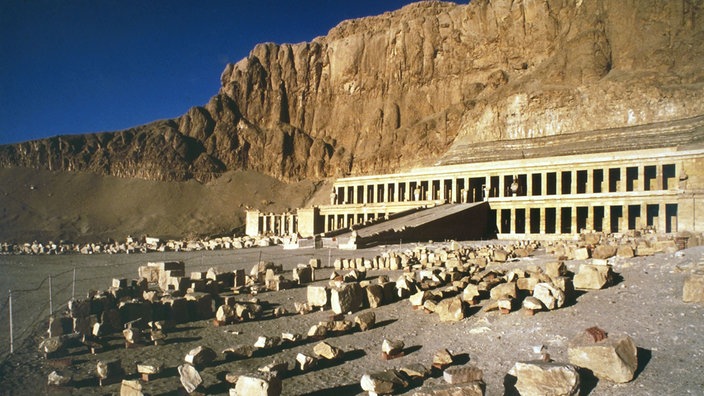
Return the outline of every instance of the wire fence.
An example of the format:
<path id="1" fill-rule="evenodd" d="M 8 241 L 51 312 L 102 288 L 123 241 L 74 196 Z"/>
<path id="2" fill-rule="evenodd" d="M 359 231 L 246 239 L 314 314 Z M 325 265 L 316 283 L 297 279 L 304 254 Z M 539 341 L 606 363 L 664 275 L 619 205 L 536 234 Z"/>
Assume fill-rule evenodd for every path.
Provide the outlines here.
<path id="1" fill-rule="evenodd" d="M 220 251 L 162 254 L 71 256 L 17 257 L 0 259 L 0 267 L 3 271 L 5 279 L 0 279 L 0 286 L 6 290 L 0 290 L 0 325 L 0 361 L 5 360 L 10 353 L 19 351 L 36 331 L 42 331 L 45 337 L 49 325 L 48 318 L 52 315 L 58 315 L 68 310 L 69 301 L 74 298 L 85 298 L 89 290 L 106 290 L 110 285 L 113 278 L 136 277 L 138 267 L 150 261 L 184 261 L 189 271 L 201 271 L 211 267 L 227 270 L 234 268 L 244 268 L 261 260 L 277 259 L 272 254 L 277 256 L 300 257 L 303 263 L 314 254 L 312 250 L 293 253 L 281 250 L 265 250 L 264 256 L 261 249 L 249 249 L 235 254 L 224 250 Z M 48 266 L 57 271 L 36 280 L 32 276 L 38 269 L 45 271 Z M 326 251 L 325 260 L 330 260 Z M 17 279 L 26 281 L 24 285 Z"/>

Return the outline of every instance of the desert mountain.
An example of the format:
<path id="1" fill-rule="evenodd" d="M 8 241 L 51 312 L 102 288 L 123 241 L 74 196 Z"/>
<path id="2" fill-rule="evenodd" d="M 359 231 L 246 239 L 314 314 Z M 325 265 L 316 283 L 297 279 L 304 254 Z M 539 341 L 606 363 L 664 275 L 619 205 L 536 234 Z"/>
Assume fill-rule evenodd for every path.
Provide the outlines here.
<path id="1" fill-rule="evenodd" d="M 258 172 L 283 181 L 317 180 L 344 175 L 391 172 L 439 162 L 476 142 L 498 141 L 567 134 L 684 118 L 704 114 L 704 1 L 666 1 L 617 0 L 569 1 L 476 0 L 464 5 L 434 1 L 418 2 L 396 11 L 340 23 L 325 36 L 300 44 L 258 44 L 245 59 L 227 66 L 221 75 L 221 88 L 205 106 L 193 108 L 177 119 L 159 121 L 119 132 L 56 137 L 0 147 L 0 166 L 90 172 L 104 175 L 162 181 L 209 180 L 227 171 L 245 170 Z"/>

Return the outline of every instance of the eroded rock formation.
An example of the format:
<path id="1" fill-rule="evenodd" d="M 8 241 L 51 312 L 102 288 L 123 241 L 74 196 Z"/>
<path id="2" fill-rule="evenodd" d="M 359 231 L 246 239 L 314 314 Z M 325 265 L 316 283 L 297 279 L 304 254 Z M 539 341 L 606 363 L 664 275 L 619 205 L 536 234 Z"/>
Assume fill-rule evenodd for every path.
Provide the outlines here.
<path id="1" fill-rule="evenodd" d="M 413 4 L 391 13 L 342 22 L 325 36 L 301 44 L 259 44 L 247 58 L 224 68 L 221 90 L 203 107 L 194 107 L 178 119 L 157 122 L 120 132 L 59 137 L 0 147 L 0 165 L 70 170 L 87 170 L 105 174 L 161 180 L 209 179 L 224 170 L 251 169 L 285 180 L 315 179 L 352 174 L 391 172 L 422 164 L 432 164 L 474 142 L 541 137 L 691 117 L 704 113 L 704 5 L 702 1 L 540 1 L 478 0 L 466 5 L 430 1 Z"/>

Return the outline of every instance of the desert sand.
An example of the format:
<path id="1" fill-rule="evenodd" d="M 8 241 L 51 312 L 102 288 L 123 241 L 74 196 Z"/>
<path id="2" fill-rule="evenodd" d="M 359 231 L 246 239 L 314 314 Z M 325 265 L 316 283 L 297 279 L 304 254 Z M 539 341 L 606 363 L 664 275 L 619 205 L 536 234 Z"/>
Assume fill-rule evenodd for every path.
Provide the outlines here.
<path id="1" fill-rule="evenodd" d="M 632 337 L 638 348 L 639 368 L 633 381 L 622 385 L 583 376 L 581 394 L 606 395 L 625 395 L 700 394 L 704 386 L 704 340 L 701 336 L 704 325 L 704 306 L 682 302 L 682 285 L 687 274 L 696 269 L 704 269 L 704 247 L 695 247 L 675 253 L 615 260 L 614 267 L 619 282 L 605 289 L 585 292 L 563 308 L 527 316 L 520 311 L 504 314 L 473 308 L 469 317 L 459 322 L 440 322 L 437 315 L 414 310 L 406 299 L 375 309 L 378 325 L 367 331 L 329 337 L 326 342 L 345 350 L 344 360 L 303 373 L 294 373 L 283 380 L 283 395 L 361 394 L 360 379 L 364 373 L 416 363 L 429 366 L 436 351 L 445 347 L 463 362 L 470 362 L 483 370 L 487 395 L 512 394 L 511 378 L 507 374 L 515 362 L 540 358 L 534 351 L 544 345 L 552 360 L 567 363 L 567 343 L 576 334 L 591 326 L 599 326 L 611 335 L 626 334 Z M 238 344 L 253 344 L 260 335 L 280 336 L 282 332 L 306 333 L 311 326 L 332 316 L 331 310 L 272 318 L 270 310 L 279 305 L 293 312 L 293 303 L 306 301 L 306 287 L 256 295 L 269 307 L 264 319 L 216 327 L 209 321 L 189 322 L 169 331 L 166 345 L 125 349 L 121 336 L 115 335 L 105 350 L 93 356 L 84 348 L 70 349 L 67 356 L 74 363 L 68 370 L 74 374 L 74 386 L 66 389 L 46 388 L 46 377 L 62 360 L 47 360 L 36 351 L 37 344 L 46 326 L 46 311 L 38 312 L 47 303 L 46 286 L 41 291 L 21 293 L 15 298 L 15 309 L 23 319 L 14 319 L 27 338 L 17 343 L 14 355 L 6 355 L 7 325 L 2 330 L 4 361 L 0 367 L 0 394 L 72 394 L 91 395 L 119 393 L 119 383 L 99 388 L 95 368 L 98 360 L 121 358 L 128 378 L 137 378 L 135 364 L 153 356 L 163 361 L 165 369 L 160 376 L 142 384 L 147 394 L 177 394 L 180 384 L 176 368 L 190 349 L 200 345 L 208 346 L 219 353 L 218 359 L 201 371 L 204 383 L 200 391 L 206 394 L 227 394 L 229 386 L 224 380 L 225 373 L 250 373 L 276 359 L 293 363 L 297 352 L 311 353 L 314 342 L 308 342 L 270 354 L 234 361 L 226 361 L 220 353 L 224 348 Z M 324 265 L 336 258 L 371 257 L 393 249 L 412 249 L 416 244 L 351 251 L 301 249 L 289 252 L 277 247 L 244 250 L 179 253 L 153 253 L 137 255 L 55 256 L 0 256 L 0 265 L 4 275 L 0 280 L 1 290 L 34 288 L 46 275 L 64 272 L 54 283 L 64 288 L 53 299 L 65 302 L 71 295 L 70 279 L 73 267 L 78 268 L 76 295 L 83 296 L 89 289 L 108 288 L 112 277 L 136 277 L 137 267 L 149 261 L 183 260 L 187 271 L 207 270 L 210 266 L 226 272 L 240 267 L 248 270 L 260 259 L 283 265 L 289 279 L 291 269 L 313 257 L 320 258 Z M 381 360 L 381 344 L 384 338 L 404 340 L 406 356 L 391 360 Z M 542 264 L 554 258 L 539 249 L 533 256 L 495 266 L 506 269 Z M 332 268 L 316 270 L 316 284 L 326 284 Z M 393 279 L 401 272 L 369 271 L 369 279 L 386 273 Z M 567 268 L 573 272 L 582 261 L 567 261 Z M 442 378 L 430 378 L 425 384 L 437 382 Z M 3 306 L 3 323 L 8 311 Z M 358 312 L 346 317 L 351 320 Z"/>

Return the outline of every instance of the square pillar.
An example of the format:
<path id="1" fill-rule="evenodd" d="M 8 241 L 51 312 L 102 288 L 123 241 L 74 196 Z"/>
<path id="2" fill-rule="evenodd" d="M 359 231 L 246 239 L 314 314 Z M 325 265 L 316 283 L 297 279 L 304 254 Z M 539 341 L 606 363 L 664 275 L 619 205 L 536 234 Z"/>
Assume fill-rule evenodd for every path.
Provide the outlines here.
<path id="1" fill-rule="evenodd" d="M 541 188 L 540 195 L 543 196 L 547 195 L 547 172 L 542 172 L 540 173 L 541 183 Z M 544 217 L 544 209 L 541 209 L 541 217 L 545 218 Z M 544 228 L 542 228 L 542 233 L 544 233 Z"/>
<path id="2" fill-rule="evenodd" d="M 589 231 L 594 231 L 594 207 L 591 205 L 588 206 L 588 211 L 586 223 L 586 226 Z"/>
<path id="3" fill-rule="evenodd" d="M 541 207 L 539 213 L 540 217 L 539 222 L 539 233 L 543 235 L 546 233 L 546 211 L 545 207 Z"/>
<path id="4" fill-rule="evenodd" d="M 654 190 L 662 190 L 664 189 L 663 176 L 663 168 L 662 164 L 656 166 L 656 174 Z"/>
<path id="5" fill-rule="evenodd" d="M 530 196 L 529 197 L 533 195 L 533 180 L 532 175 L 531 173 L 527 173 L 526 176 L 526 196 Z"/>
<path id="6" fill-rule="evenodd" d="M 592 168 L 587 170 L 586 191 L 587 194 L 592 194 L 594 191 L 593 187 L 594 179 L 594 171 L 596 171 Z M 592 210 L 593 213 L 593 209 L 589 209 Z"/>
<path id="7" fill-rule="evenodd" d="M 620 192 L 626 192 L 627 190 L 627 176 L 626 167 L 622 165 L 619 169 L 620 179 L 619 179 L 617 191 Z M 628 228 L 626 226 L 626 228 L 624 230 Z M 623 216 L 626 217 L 627 219 L 627 216 Z"/>
<path id="8" fill-rule="evenodd" d="M 451 196 L 450 203 L 456 203 L 457 201 L 457 191 L 458 185 L 456 176 L 452 178 L 451 189 Z"/>
<path id="9" fill-rule="evenodd" d="M 570 171 L 570 194 L 573 195 L 577 194 L 577 183 L 578 185 L 577 178 L 577 173 L 574 169 Z"/>
<path id="10" fill-rule="evenodd" d="M 500 209 L 496 209 L 496 220 L 497 224 L 496 224 L 498 231 L 499 234 L 503 233 L 502 232 L 502 210 Z"/>
<path id="11" fill-rule="evenodd" d="M 562 193 L 562 171 L 559 171 L 559 170 L 555 172 L 556 176 L 556 190 L 555 188 L 556 195 L 561 195 Z"/>
<path id="12" fill-rule="evenodd" d="M 570 227 L 571 231 L 572 234 L 576 234 L 580 232 L 580 230 L 578 230 L 577 213 L 577 207 L 573 206 L 572 206 L 570 211 L 571 217 L 571 223 Z"/>
<path id="13" fill-rule="evenodd" d="M 555 230 L 556 234 L 561 234 L 562 232 L 562 208 L 560 207 L 556 207 L 555 214 Z M 559 171 L 558 174 L 560 173 Z"/>
<path id="14" fill-rule="evenodd" d="M 503 197 L 506 196 L 504 189 L 504 175 L 500 175 L 498 179 L 499 180 L 498 187 L 498 191 L 499 191 L 498 195 L 499 197 Z"/>
<path id="15" fill-rule="evenodd" d="M 639 165 L 637 168 L 638 175 L 637 176 L 637 184 L 638 182 L 637 188 L 634 188 L 635 191 L 644 191 L 645 189 L 645 174 L 644 165 Z"/>
<path id="16" fill-rule="evenodd" d="M 362 186 L 363 190 L 362 197 L 362 203 L 365 204 L 369 203 L 368 185 L 367 184 L 363 184 Z"/>
<path id="17" fill-rule="evenodd" d="M 524 230 L 525 228 L 525 234 L 530 234 L 532 233 L 531 228 L 531 209 L 532 208 L 529 207 L 525 208 L 525 216 L 524 221 L 525 225 Z"/>
<path id="18" fill-rule="evenodd" d="M 509 224 L 509 233 L 511 234 L 515 234 L 516 232 L 516 220 L 517 222 L 516 216 L 516 212 L 515 207 L 511 207 L 510 210 L 510 216 L 511 220 Z"/>

